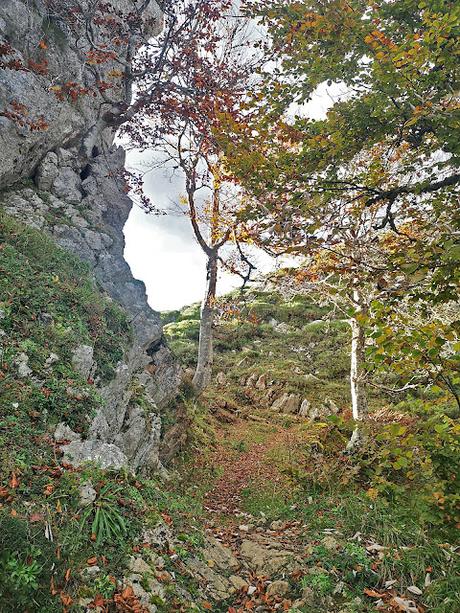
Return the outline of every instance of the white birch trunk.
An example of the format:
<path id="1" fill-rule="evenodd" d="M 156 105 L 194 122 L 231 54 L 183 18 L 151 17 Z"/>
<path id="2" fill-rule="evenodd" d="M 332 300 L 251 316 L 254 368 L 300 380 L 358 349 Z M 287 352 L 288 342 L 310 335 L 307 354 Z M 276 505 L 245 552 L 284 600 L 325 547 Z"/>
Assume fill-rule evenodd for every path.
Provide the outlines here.
<path id="1" fill-rule="evenodd" d="M 359 445 L 362 439 L 362 435 L 360 424 L 367 417 L 368 411 L 368 406 L 365 385 L 365 374 L 364 370 L 365 350 L 365 334 L 363 326 L 358 317 L 353 317 L 350 322 L 352 335 L 351 342 L 351 353 L 350 382 L 352 405 L 352 414 L 355 421 L 355 428 L 347 447 L 350 450 Z M 353 300 L 355 304 L 356 314 L 363 313 L 363 304 L 359 290 L 354 289 L 353 294 Z"/>

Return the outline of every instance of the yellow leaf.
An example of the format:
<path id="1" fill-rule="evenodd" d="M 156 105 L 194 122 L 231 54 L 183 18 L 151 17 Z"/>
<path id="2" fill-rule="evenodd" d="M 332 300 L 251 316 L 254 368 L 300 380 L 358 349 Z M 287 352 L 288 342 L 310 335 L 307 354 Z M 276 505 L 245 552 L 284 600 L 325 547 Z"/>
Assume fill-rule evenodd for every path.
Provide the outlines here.
<path id="1" fill-rule="evenodd" d="M 378 497 L 379 493 L 377 489 L 375 488 L 369 488 L 366 493 L 366 494 L 371 500 L 375 500 Z"/>

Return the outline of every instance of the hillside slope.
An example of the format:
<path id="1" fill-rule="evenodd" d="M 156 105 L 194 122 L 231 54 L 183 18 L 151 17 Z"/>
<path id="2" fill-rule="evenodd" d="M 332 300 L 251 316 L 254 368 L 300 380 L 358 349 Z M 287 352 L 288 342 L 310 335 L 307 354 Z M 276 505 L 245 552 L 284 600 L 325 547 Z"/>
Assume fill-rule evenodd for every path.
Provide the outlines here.
<path id="1" fill-rule="evenodd" d="M 122 430 L 123 436 L 111 443 L 98 440 L 91 444 L 90 431 L 96 417 L 110 405 L 110 392 L 127 353 L 132 350 L 133 330 L 127 313 L 96 282 L 89 265 L 60 248 L 43 232 L 26 226 L 0 211 L 0 612 L 86 610 L 79 604 L 79 598 L 89 596 L 88 602 L 102 591 L 109 597 L 121 590 L 133 545 L 139 540 L 149 522 L 144 518 L 153 512 L 154 524 L 158 516 L 152 509 L 150 497 L 157 496 L 158 485 L 134 475 L 129 465 L 136 458 L 140 474 L 149 465 L 148 478 L 159 465 L 160 435 L 166 432 L 140 378 L 125 382 L 126 422 Z M 105 569 L 93 586 L 94 573 L 84 571 L 102 557 Z M 145 437 L 144 425 L 149 419 L 155 426 Z M 76 451 L 83 445 L 86 455 L 77 462 Z M 103 471 L 107 465 L 119 471 Z M 150 458 L 141 456 L 147 448 Z"/>
<path id="2" fill-rule="evenodd" d="M 302 413 L 304 417 L 316 418 L 322 415 L 341 412 L 349 414 L 350 402 L 349 377 L 350 363 L 349 356 L 350 328 L 348 323 L 333 316 L 327 307 L 321 306 L 317 296 L 296 295 L 287 300 L 275 291 L 255 289 L 241 295 L 237 292 L 226 297 L 219 306 L 221 317 L 215 333 L 215 377 L 220 401 L 227 400 L 229 407 L 250 408 L 256 403 L 273 411 L 294 414 Z M 181 310 L 163 313 L 164 332 L 174 353 L 190 368 L 194 365 L 199 329 L 199 304 Z M 371 388 L 369 392 L 371 409 L 382 406 L 386 399 Z"/>
<path id="3" fill-rule="evenodd" d="M 316 295 L 284 297 L 274 290 L 256 289 L 240 294 L 236 292 L 219 300 L 220 317 L 215 330 L 215 358 L 213 382 L 199 399 L 183 399 L 193 420 L 191 445 L 178 465 L 179 481 L 169 488 L 172 494 L 189 501 L 173 511 L 173 523 L 187 533 L 205 527 L 235 558 L 230 566 L 212 557 L 208 565 L 219 577 L 201 569 L 201 583 L 214 611 L 267 611 L 365 613 L 377 610 L 392 613 L 397 611 L 446 613 L 460 609 L 460 570 L 458 546 L 458 448 L 460 431 L 455 420 L 448 416 L 452 402 L 446 395 L 423 391 L 394 395 L 372 386 L 369 391 L 370 414 L 364 447 L 351 456 L 343 453 L 352 430 L 349 390 L 349 326 L 320 305 Z M 165 334 L 175 355 L 192 371 L 197 348 L 199 305 L 162 314 Z M 184 564 L 200 547 L 189 535 L 185 540 L 189 546 L 179 555 Z M 397 381 L 388 373 L 374 376 L 373 381 L 390 386 Z M 242 586 L 232 595 L 233 586 Z"/>

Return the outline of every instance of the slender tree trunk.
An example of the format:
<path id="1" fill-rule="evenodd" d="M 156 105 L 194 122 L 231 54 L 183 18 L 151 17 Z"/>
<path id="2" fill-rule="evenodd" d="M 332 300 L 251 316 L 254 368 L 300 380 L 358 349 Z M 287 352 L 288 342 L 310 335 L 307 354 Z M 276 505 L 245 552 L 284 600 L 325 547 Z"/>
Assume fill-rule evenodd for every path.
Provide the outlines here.
<path id="1" fill-rule="evenodd" d="M 215 250 L 208 256 L 207 269 L 207 286 L 201 312 L 197 366 L 193 380 L 193 385 L 199 393 L 208 386 L 211 380 L 213 360 L 213 330 L 215 311 L 215 305 L 218 265 L 217 251 Z"/>
<path id="2" fill-rule="evenodd" d="M 359 319 L 359 314 L 363 314 L 363 302 L 359 290 L 354 289 L 353 294 L 353 299 L 358 317 L 353 317 L 350 322 L 352 335 L 351 344 L 351 356 L 350 381 L 352 404 L 352 414 L 355 421 L 355 428 L 351 438 L 347 446 L 347 450 L 352 450 L 362 442 L 362 432 L 360 426 L 360 422 L 367 418 L 368 408 L 365 380 L 364 364 L 365 358 L 365 333 L 363 325 Z"/>

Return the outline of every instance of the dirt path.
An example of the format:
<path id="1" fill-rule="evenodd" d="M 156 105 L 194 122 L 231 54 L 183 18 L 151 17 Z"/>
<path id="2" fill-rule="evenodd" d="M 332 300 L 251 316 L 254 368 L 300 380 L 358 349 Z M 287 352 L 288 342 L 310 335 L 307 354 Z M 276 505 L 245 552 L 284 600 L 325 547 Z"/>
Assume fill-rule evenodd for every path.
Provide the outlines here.
<path id="1" fill-rule="evenodd" d="M 264 431 L 263 426 L 240 419 L 225 430 L 218 433 L 216 447 L 210 459 L 212 465 L 223 473 L 215 483 L 212 489 L 205 495 L 205 508 L 209 513 L 235 516 L 241 514 L 242 493 L 247 488 L 256 484 L 266 485 L 267 483 L 280 484 L 286 481 L 286 476 L 282 474 L 270 454 L 274 452 L 281 447 L 288 447 L 292 442 L 292 433 L 279 426 L 267 426 Z"/>

